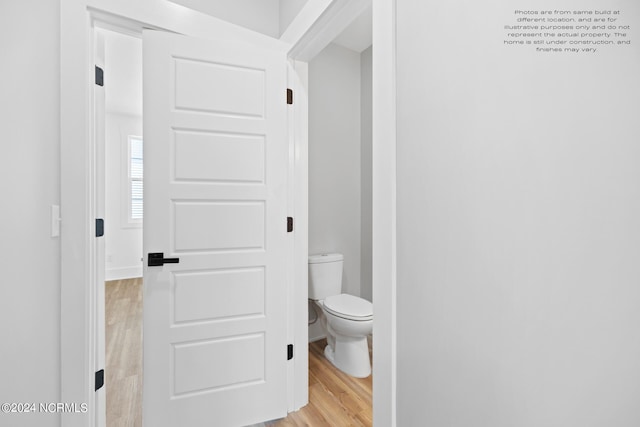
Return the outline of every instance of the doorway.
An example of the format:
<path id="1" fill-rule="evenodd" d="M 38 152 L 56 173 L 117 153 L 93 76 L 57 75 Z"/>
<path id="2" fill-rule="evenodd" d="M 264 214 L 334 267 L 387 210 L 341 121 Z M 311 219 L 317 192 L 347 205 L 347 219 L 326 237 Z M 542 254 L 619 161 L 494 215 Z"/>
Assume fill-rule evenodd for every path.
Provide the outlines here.
<path id="1" fill-rule="evenodd" d="M 369 7 L 329 45 L 309 61 L 309 128 L 308 185 L 309 215 L 308 254 L 338 252 L 344 255 L 342 292 L 372 301 L 371 225 L 372 161 L 372 119 L 372 52 L 371 27 L 372 11 Z M 313 301 L 308 304 L 309 320 L 309 404 L 299 411 L 289 414 L 285 419 L 266 424 L 275 427 L 286 425 L 349 425 L 370 426 L 372 422 L 372 376 L 363 379 L 352 377 L 335 368 L 323 354 L 326 344 L 325 331 L 318 319 L 319 309 Z"/>
<path id="2" fill-rule="evenodd" d="M 141 178 L 142 166 L 142 111 L 141 100 L 142 84 L 141 65 L 142 47 L 140 38 L 108 30 L 100 30 L 105 39 L 106 79 L 106 113 L 105 118 L 106 142 L 106 215 L 109 231 L 106 236 L 105 262 L 106 272 L 106 410 L 108 427 L 122 420 L 135 426 L 141 425 L 142 361 L 141 357 L 142 285 L 142 185 L 137 179 Z M 357 233 L 346 236 L 338 229 L 331 229 L 332 233 L 325 233 L 317 226 L 313 235 L 339 235 L 343 237 L 335 249 L 347 253 L 351 265 L 344 291 L 371 300 L 370 230 L 371 150 L 370 122 L 371 96 L 371 46 L 360 40 L 355 45 L 348 34 L 342 37 L 343 42 L 329 46 L 312 63 L 312 96 L 320 100 L 312 106 L 322 105 L 320 88 L 331 86 L 328 93 L 345 93 L 345 88 L 336 87 L 336 81 L 352 88 L 344 111 L 351 112 L 348 116 L 340 115 L 342 125 L 331 122 L 323 111 L 312 110 L 318 128 L 345 129 L 343 125 L 350 122 L 351 130 L 344 141 L 331 138 L 339 146 L 342 142 L 353 146 L 348 149 L 354 155 L 346 158 L 345 168 L 339 168 L 341 182 L 351 180 L 357 183 L 356 194 L 345 193 L 345 197 L 353 199 L 356 207 L 356 228 L 350 223 L 343 224 L 347 229 L 358 228 Z M 358 380 L 334 371 L 329 379 L 321 377 L 320 371 L 335 370 L 325 359 L 322 352 L 325 342 L 321 338 L 309 346 L 310 362 L 311 376 L 317 383 L 310 385 L 310 408 L 331 405 L 336 415 L 345 403 L 326 399 L 328 393 L 317 393 L 313 389 L 326 388 L 326 384 L 341 384 L 334 393 L 349 395 L 352 402 L 346 409 L 364 425 L 371 425 L 371 401 L 372 379 Z M 316 185 L 321 176 L 313 173 L 322 168 L 322 152 L 312 151 L 311 165 L 312 185 Z M 322 76 L 324 66 L 338 71 L 329 81 L 313 81 L 318 76 Z M 331 418 L 316 411 L 317 422 Z M 314 134 L 311 142 L 317 144 L 324 136 Z M 318 251 L 316 238 L 311 240 L 311 251 Z M 316 341 L 318 331 L 312 326 L 310 337 Z M 326 204 L 321 197 L 311 197 L 314 203 Z M 315 226 L 327 219 L 314 217 Z M 371 9 L 362 16 L 371 21 Z M 356 168 L 350 167 L 353 159 L 359 164 Z M 310 190 L 319 196 L 315 187 Z"/>
<path id="3" fill-rule="evenodd" d="M 372 9 L 368 8 L 325 48 L 309 62 L 309 254 L 340 253 L 344 256 L 342 284 L 342 292 L 372 302 L 372 253 L 371 198 L 372 194 L 371 157 L 371 113 Z M 333 401 L 337 412 L 350 414 L 350 424 L 370 426 L 372 422 L 371 393 L 372 376 L 362 379 L 350 377 L 331 366 L 336 375 L 342 375 L 347 388 L 343 392 L 346 399 Z M 316 322 L 310 326 L 310 358 L 316 354 L 318 347 L 324 350 L 325 343 L 323 331 Z M 315 405 L 322 395 L 316 391 L 310 391 L 310 405 Z M 319 309 L 313 301 L 310 305 L 311 315 Z M 332 425 L 344 424 L 339 420 L 333 420 Z M 367 339 L 371 347 L 372 335 Z"/>
<path id="4" fill-rule="evenodd" d="M 104 120 L 104 180 L 105 222 L 104 249 L 105 282 L 104 286 L 105 346 L 105 389 L 106 427 L 125 425 L 135 427 L 142 427 L 142 277 L 143 267 L 142 230 L 144 213 L 143 206 L 142 64 L 142 42 L 140 38 L 120 32 L 99 28 L 97 32 L 104 42 L 104 87 L 105 97 Z"/>
<path id="5" fill-rule="evenodd" d="M 147 422 L 170 405 L 181 406 L 181 413 L 203 414 L 184 405 L 216 398 L 218 405 L 242 392 L 258 395 L 256 411 L 286 413 L 286 382 L 292 378 L 285 375 L 286 326 L 287 310 L 283 310 L 288 284 L 285 278 L 285 249 L 293 243 L 293 237 L 281 225 L 286 216 L 286 188 L 287 170 L 286 105 L 280 96 L 286 89 L 286 58 L 283 51 L 261 51 L 250 47 L 233 48 L 218 42 L 152 31 L 145 33 L 145 96 L 149 96 L 145 113 L 146 150 L 144 164 L 155 178 L 146 189 L 145 248 L 162 248 L 178 256 L 163 261 L 178 265 L 172 269 L 154 268 L 145 271 L 144 346 L 132 345 L 132 349 L 145 347 L 145 418 Z M 134 267 L 112 267 L 132 245 L 132 235 L 138 236 L 142 225 L 141 204 L 142 135 L 131 123 L 141 124 L 138 116 L 111 110 L 109 101 L 103 118 L 96 108 L 97 127 L 106 122 L 106 144 L 121 152 L 112 163 L 121 165 L 105 168 L 122 176 L 106 177 L 105 194 L 118 193 L 113 212 L 112 243 L 106 245 L 107 280 L 137 275 Z M 130 366 L 140 366 L 138 352 L 133 353 L 134 362 L 105 368 L 119 376 L 111 382 L 139 383 L 140 373 L 125 375 Z M 158 117 L 160 111 L 171 114 L 179 109 L 179 119 L 189 113 L 198 125 L 171 125 L 169 117 Z M 166 200 L 168 193 L 157 189 L 175 180 L 191 191 Z M 223 84 L 236 88 L 243 82 L 255 86 L 242 101 Z M 179 106 L 153 99 L 162 87 L 164 93 L 175 94 Z M 175 72 L 176 81 L 167 79 L 161 85 L 148 83 L 167 76 L 158 69 Z M 128 235 L 128 249 L 116 243 L 117 232 Z M 115 74 L 117 64 L 106 48 L 105 61 Z M 110 410 L 112 393 L 107 394 L 107 419 L 118 411 Z M 157 242 L 149 238 L 170 235 L 176 240 Z M 228 418 L 244 416 L 247 412 L 228 411 Z M 125 287 L 126 282 L 109 281 L 107 286 Z M 133 55 L 125 57 L 124 68 L 130 69 Z M 151 383 L 169 381 L 172 389 Z M 161 416 L 166 425 L 175 425 L 167 416 Z M 120 340 L 110 338 L 107 327 L 107 345 Z M 157 52 L 172 47 L 182 52 Z M 256 414 L 249 414 L 257 419 L 274 418 Z M 191 334 L 176 339 L 176 331 Z M 139 408 L 122 408 L 136 415 Z M 266 385 L 280 390 L 269 394 Z M 210 88 L 210 94 L 202 94 L 202 87 Z M 279 400 L 271 405 L 267 395 Z M 125 317 L 141 317 L 125 311 Z M 107 348 L 107 355 L 120 351 Z M 115 390 L 115 394 L 125 394 L 129 391 Z M 151 261 L 149 267 L 163 266 Z M 169 223 L 159 225 L 158 221 L 166 219 Z M 174 226 L 174 234 L 164 232 Z M 134 263 L 140 255 L 133 252 Z M 265 363 L 253 363 L 264 357 Z M 167 149 L 166 157 L 158 153 Z M 170 218 L 163 215 L 171 210 Z"/>

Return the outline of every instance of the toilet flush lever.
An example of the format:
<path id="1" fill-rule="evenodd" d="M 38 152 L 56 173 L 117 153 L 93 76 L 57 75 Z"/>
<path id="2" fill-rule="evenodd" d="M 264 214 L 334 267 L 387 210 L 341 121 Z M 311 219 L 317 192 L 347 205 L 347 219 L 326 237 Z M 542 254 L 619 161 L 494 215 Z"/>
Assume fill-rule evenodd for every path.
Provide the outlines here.
<path id="1" fill-rule="evenodd" d="M 179 258 L 164 258 L 164 253 L 149 253 L 148 256 L 148 265 L 149 267 L 154 266 L 162 266 L 166 263 L 179 263 Z"/>

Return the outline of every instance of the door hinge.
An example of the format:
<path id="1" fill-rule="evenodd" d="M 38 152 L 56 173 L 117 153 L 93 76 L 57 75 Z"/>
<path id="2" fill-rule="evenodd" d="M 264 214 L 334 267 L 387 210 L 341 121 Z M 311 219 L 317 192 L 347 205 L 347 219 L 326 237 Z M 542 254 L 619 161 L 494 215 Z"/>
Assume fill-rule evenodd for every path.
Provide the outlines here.
<path id="1" fill-rule="evenodd" d="M 95 391 L 97 391 L 104 386 L 104 369 L 98 370 L 100 371 L 95 372 Z"/>
<path id="2" fill-rule="evenodd" d="M 287 217 L 287 232 L 292 232 L 294 228 L 293 221 L 293 217 Z"/>
<path id="3" fill-rule="evenodd" d="M 104 219 L 100 218 L 98 218 L 96 219 L 95 228 L 95 233 L 96 237 L 102 237 L 104 234 Z"/>
<path id="4" fill-rule="evenodd" d="M 293 104 L 293 90 L 288 88 L 287 91 L 287 104 Z"/>
<path id="5" fill-rule="evenodd" d="M 292 359 L 294 354 L 293 353 L 293 344 L 288 344 L 287 349 L 287 360 L 291 360 Z"/>
<path id="6" fill-rule="evenodd" d="M 99 86 L 104 86 L 104 73 L 103 69 L 97 66 L 95 66 L 95 84 Z"/>

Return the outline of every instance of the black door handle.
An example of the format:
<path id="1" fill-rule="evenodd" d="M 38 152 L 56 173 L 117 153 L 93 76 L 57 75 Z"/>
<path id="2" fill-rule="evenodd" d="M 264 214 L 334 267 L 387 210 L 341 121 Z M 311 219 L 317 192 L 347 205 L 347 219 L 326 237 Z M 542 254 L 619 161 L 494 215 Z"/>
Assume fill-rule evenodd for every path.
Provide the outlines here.
<path id="1" fill-rule="evenodd" d="M 164 258 L 164 253 L 149 253 L 148 256 L 148 266 L 162 266 L 166 263 L 179 263 L 179 258 Z"/>

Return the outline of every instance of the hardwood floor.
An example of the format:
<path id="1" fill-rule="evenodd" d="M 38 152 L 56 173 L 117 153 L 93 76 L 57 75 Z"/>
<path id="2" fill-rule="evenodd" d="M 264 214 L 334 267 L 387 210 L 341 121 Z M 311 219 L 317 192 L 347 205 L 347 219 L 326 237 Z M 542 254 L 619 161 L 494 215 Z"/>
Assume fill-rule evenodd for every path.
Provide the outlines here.
<path id="1" fill-rule="evenodd" d="M 142 279 L 129 279 L 106 282 L 105 286 L 106 322 L 106 364 L 105 368 L 106 404 L 107 427 L 142 427 Z"/>
<path id="2" fill-rule="evenodd" d="M 309 403 L 299 411 L 289 414 L 286 418 L 266 423 L 270 427 L 301 427 L 308 426 L 312 427 L 329 426 L 333 427 L 352 426 L 372 426 L 372 376 L 362 379 L 352 377 L 336 369 L 324 356 L 323 352 L 327 341 L 323 339 L 309 344 Z"/>
<path id="3" fill-rule="evenodd" d="M 107 427 L 142 427 L 142 278 L 106 282 L 106 365 L 105 369 L 107 393 Z M 361 379 L 351 377 L 337 370 L 323 355 L 326 339 L 309 344 L 309 404 L 299 411 L 289 414 L 286 418 L 265 423 L 270 427 L 372 426 L 372 377 Z"/>

